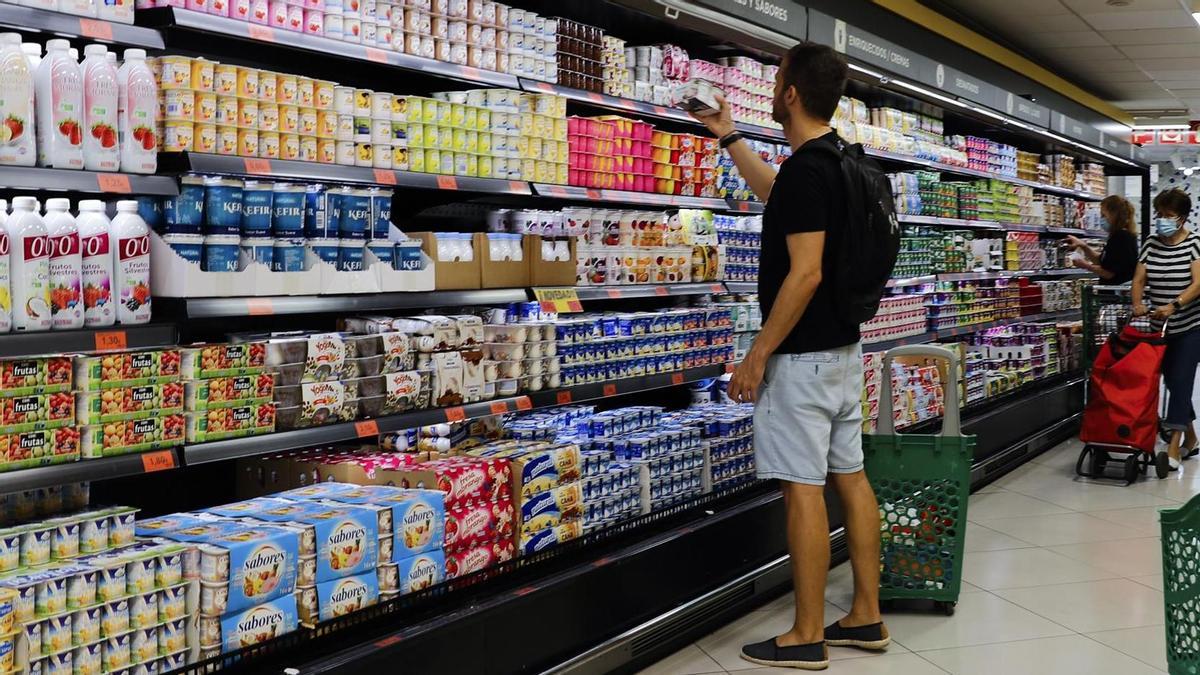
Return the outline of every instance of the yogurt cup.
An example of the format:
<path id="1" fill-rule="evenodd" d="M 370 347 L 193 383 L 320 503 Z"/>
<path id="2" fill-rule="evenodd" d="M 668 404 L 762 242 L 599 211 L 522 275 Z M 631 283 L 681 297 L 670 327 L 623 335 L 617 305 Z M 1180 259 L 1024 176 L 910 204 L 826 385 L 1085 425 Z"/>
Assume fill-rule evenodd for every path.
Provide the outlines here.
<path id="1" fill-rule="evenodd" d="M 162 236 L 165 243 L 182 258 L 189 263 L 200 265 L 203 258 L 203 248 L 204 236 L 199 234 L 168 233 Z"/>
<path id="2" fill-rule="evenodd" d="M 289 238 L 279 238 L 274 240 L 273 257 L 271 268 L 273 272 L 303 272 L 305 267 L 305 250 L 306 240 L 302 238 L 287 237 Z"/>
<path id="3" fill-rule="evenodd" d="M 354 272 L 363 271 L 364 267 L 364 255 L 365 249 L 363 241 L 343 239 L 339 241 L 337 267 L 339 271 Z"/>
<path id="4" fill-rule="evenodd" d="M 240 242 L 240 265 L 243 269 L 253 263 L 261 264 L 271 268 L 274 254 L 275 239 L 268 237 L 257 237 L 255 238 L 242 238 Z"/>
<path id="5" fill-rule="evenodd" d="M 339 240 L 335 238 L 311 238 L 307 240 L 307 245 L 320 260 L 331 265 L 337 266 L 339 257 Z"/>
<path id="6" fill-rule="evenodd" d="M 204 237 L 204 257 L 202 261 L 202 270 L 210 272 L 234 272 L 238 271 L 240 252 L 240 237 L 236 235 L 212 235 Z"/>

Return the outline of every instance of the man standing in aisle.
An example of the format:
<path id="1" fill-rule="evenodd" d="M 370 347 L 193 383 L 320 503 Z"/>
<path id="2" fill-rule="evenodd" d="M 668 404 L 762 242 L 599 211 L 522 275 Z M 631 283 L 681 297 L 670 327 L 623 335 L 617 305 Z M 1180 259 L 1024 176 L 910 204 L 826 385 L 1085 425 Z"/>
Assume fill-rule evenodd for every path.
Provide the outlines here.
<path id="1" fill-rule="evenodd" d="M 742 657 L 757 664 L 819 670 L 828 667 L 827 645 L 884 650 L 891 640 L 879 614 L 880 525 L 877 501 L 863 470 L 861 396 L 863 373 L 859 326 L 843 318 L 830 285 L 842 240 L 850 196 L 837 155 L 812 145 L 841 142 L 829 124 L 847 83 L 847 66 L 843 58 L 830 47 L 804 41 L 788 51 L 779 68 L 774 89 L 773 118 L 781 124 L 793 152 L 776 173 L 736 132 L 727 103 L 722 99 L 718 112 L 698 117 L 720 141 L 755 194 L 765 203 L 758 293 L 765 322 L 746 358 L 737 366 L 727 389 L 732 400 L 756 403 L 754 416 L 755 456 L 759 479 L 779 479 L 785 503 L 796 607 L 794 625 L 788 632 L 742 648 Z M 854 580 L 854 603 L 850 615 L 822 630 L 825 584 L 830 560 L 828 515 L 823 494 L 827 476 L 831 478 L 844 506 Z"/>

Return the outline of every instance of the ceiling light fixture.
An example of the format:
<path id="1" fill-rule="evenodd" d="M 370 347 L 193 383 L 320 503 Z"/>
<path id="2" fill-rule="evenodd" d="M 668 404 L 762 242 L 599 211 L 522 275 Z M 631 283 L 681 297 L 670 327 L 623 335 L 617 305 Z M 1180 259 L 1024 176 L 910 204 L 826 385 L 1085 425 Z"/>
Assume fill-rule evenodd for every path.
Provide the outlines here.
<path id="1" fill-rule="evenodd" d="M 1192 15 L 1193 19 L 1199 24 L 1200 24 L 1200 12 L 1193 12 Z"/>
<path id="2" fill-rule="evenodd" d="M 1140 130 L 1144 131 L 1149 130 L 1190 130 L 1191 126 L 1187 124 L 1163 124 L 1159 125 L 1135 125 L 1130 128 L 1134 131 Z"/>

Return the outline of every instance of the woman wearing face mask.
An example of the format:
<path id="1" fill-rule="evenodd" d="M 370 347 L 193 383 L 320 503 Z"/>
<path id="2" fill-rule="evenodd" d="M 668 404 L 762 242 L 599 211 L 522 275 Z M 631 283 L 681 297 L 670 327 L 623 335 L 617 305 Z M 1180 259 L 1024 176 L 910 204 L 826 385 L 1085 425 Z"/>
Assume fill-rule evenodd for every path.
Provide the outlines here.
<path id="1" fill-rule="evenodd" d="M 1177 188 L 1160 192 L 1153 201 L 1156 217 L 1154 223 L 1155 235 L 1149 238 L 1142 248 L 1131 287 L 1134 315 L 1150 314 L 1156 331 L 1166 322 L 1167 347 L 1162 368 L 1169 399 L 1163 426 L 1172 431 L 1168 452 L 1171 470 L 1179 468 L 1181 441 L 1185 441 L 1183 458 L 1197 455 L 1197 439 L 1192 423 L 1195 417 L 1191 400 L 1197 366 L 1200 362 L 1200 302 L 1195 302 L 1200 296 L 1200 237 L 1184 226 L 1190 212 L 1191 201 L 1187 194 Z"/>
<path id="2" fill-rule="evenodd" d="M 1110 195 L 1100 202 L 1100 213 L 1105 229 L 1109 233 L 1102 254 L 1074 236 L 1066 237 L 1066 244 L 1082 253 L 1083 258 L 1072 258 L 1072 265 L 1096 273 L 1104 283 L 1114 285 L 1123 284 L 1132 280 L 1138 260 L 1137 235 L 1133 206 L 1122 196 Z"/>

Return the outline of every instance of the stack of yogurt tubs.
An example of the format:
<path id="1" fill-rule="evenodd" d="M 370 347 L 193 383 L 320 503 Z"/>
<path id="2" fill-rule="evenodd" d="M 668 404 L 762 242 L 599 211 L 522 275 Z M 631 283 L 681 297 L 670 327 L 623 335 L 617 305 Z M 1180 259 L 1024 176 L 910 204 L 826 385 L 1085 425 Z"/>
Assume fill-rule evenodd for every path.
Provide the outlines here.
<path id="1" fill-rule="evenodd" d="M 0 563 L 6 572 L 0 580 L 0 591 L 12 613 L 0 618 L 8 644 L 6 670 L 30 672 L 123 672 L 133 665 L 154 673 L 182 667 L 197 646 L 189 641 L 187 600 L 192 583 L 184 572 L 185 547 L 168 541 L 135 540 L 135 508 L 115 508 L 72 514 L 0 532 Z M 18 638 L 25 649 L 11 650 Z"/>
<path id="2" fill-rule="evenodd" d="M 276 272 L 298 272 L 311 268 L 307 252 L 340 271 L 360 271 L 366 268 L 367 250 L 380 262 L 396 269 L 419 269 L 422 264 L 419 241 L 401 239 L 390 223 L 391 191 L 378 188 L 356 188 L 315 184 L 281 183 L 214 176 L 185 175 L 181 179 L 180 196 L 163 200 L 160 217 L 152 223 L 167 245 L 185 261 L 211 272 L 234 272 L 256 263 Z"/>
<path id="3" fill-rule="evenodd" d="M 761 249 L 762 216 L 742 216 L 718 214 L 713 217 L 719 243 L 724 247 L 725 261 L 725 279 L 729 281 L 753 282 L 758 280 Z"/>
<path id="4" fill-rule="evenodd" d="M 186 441 L 194 443 L 270 433 L 275 431 L 274 374 L 266 372 L 265 345 L 259 342 L 187 347 L 183 349 L 182 382 L 181 392 L 185 409 Z"/>
<path id="5" fill-rule="evenodd" d="M 232 18 L 285 30 L 477 68 L 551 82 L 557 79 L 555 34 L 558 20 L 542 17 L 535 13 L 487 0 L 317 0 L 139 0 L 138 7 L 174 7 Z"/>
<path id="6" fill-rule="evenodd" d="M 558 319 L 555 323 L 559 357 L 562 362 L 562 385 L 569 386 L 671 372 L 732 361 L 733 330 L 730 310 L 724 307 L 670 310 L 657 313 L 615 313 L 599 315 L 587 314 Z"/>

